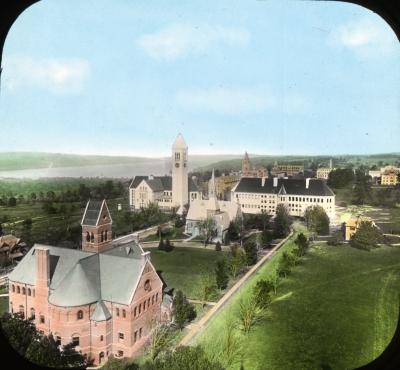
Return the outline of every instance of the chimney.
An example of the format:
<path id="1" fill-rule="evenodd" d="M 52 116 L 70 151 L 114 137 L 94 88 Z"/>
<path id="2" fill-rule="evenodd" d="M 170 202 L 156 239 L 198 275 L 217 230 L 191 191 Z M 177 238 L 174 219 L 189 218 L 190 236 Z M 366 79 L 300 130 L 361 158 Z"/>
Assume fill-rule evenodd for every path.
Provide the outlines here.
<path id="1" fill-rule="evenodd" d="M 278 179 L 279 178 L 275 177 L 273 179 L 273 187 L 277 187 L 278 185 Z"/>
<path id="2" fill-rule="evenodd" d="M 308 189 L 309 188 L 310 178 L 306 178 L 306 189 Z"/>
<path id="3" fill-rule="evenodd" d="M 49 248 L 43 246 L 35 247 L 36 271 L 36 285 L 43 287 L 48 287 L 50 282 L 50 261 Z"/>
<path id="4" fill-rule="evenodd" d="M 262 187 L 264 187 L 266 178 L 264 177 L 262 177 L 262 185 L 261 183 Z"/>

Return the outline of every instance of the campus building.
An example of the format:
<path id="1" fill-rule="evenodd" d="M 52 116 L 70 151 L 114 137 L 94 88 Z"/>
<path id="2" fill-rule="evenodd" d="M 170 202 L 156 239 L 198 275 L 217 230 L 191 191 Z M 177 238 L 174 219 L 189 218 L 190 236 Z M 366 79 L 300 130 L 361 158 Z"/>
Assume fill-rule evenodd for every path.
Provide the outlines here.
<path id="1" fill-rule="evenodd" d="M 275 177 L 270 179 L 261 178 L 242 178 L 232 190 L 232 201 L 236 201 L 240 203 L 242 212 L 255 214 L 264 211 L 273 216 L 276 214 L 276 209 L 279 204 L 284 204 L 288 210 L 290 215 L 294 216 L 303 217 L 306 209 L 310 206 L 318 205 L 322 207 L 330 218 L 334 218 L 335 214 L 335 195 L 331 189 L 327 186 L 326 181 L 319 179 L 314 179 L 310 178 L 304 179 L 297 179 L 279 178 Z"/>
<path id="2" fill-rule="evenodd" d="M 38 330 L 45 335 L 52 334 L 59 346 L 72 342 L 83 355 L 94 360 L 95 366 L 104 363 L 108 356 L 112 355 L 119 358 L 135 356 L 143 346 L 151 331 L 152 325 L 160 319 L 162 300 L 162 282 L 150 260 L 149 252 L 145 252 L 131 235 L 112 240 L 112 219 L 105 201 L 89 200 L 82 221 L 82 249 L 78 250 L 35 244 L 9 275 L 9 312 L 14 313 L 20 312 L 25 318 L 32 318 Z"/>
<path id="3" fill-rule="evenodd" d="M 329 176 L 329 174 L 336 168 L 333 168 L 332 163 L 332 158 L 329 163 L 329 167 L 321 167 L 317 169 L 316 177 L 320 179 L 323 179 L 328 180 Z"/>
<path id="4" fill-rule="evenodd" d="M 370 217 L 366 216 L 358 215 L 359 216 L 352 215 L 346 219 L 343 223 L 342 226 L 343 226 L 344 238 L 346 241 L 350 241 L 360 226 L 362 222 L 370 222 L 373 226 L 377 227 L 373 221 Z"/>
<path id="5" fill-rule="evenodd" d="M 232 174 L 228 174 L 230 175 L 224 175 L 217 177 L 214 179 L 215 183 L 215 189 L 216 197 L 221 200 L 230 200 L 231 191 L 232 189 L 240 179 L 240 175 Z M 210 186 L 212 179 L 210 179 L 209 183 L 209 187 Z"/>
<path id="6" fill-rule="evenodd" d="M 247 152 L 246 151 L 243 159 L 242 162 L 242 177 L 257 177 L 261 178 L 264 177 L 268 177 L 268 172 L 266 168 L 262 167 L 258 167 L 252 166 L 252 165 Z"/>
<path id="7" fill-rule="evenodd" d="M 289 176 L 294 176 L 301 173 L 304 173 L 304 165 L 288 164 L 279 164 L 276 160 L 271 170 L 271 175 L 274 176 L 280 177 Z"/>
<path id="8" fill-rule="evenodd" d="M 172 147 L 172 176 L 135 176 L 129 187 L 129 201 L 131 210 L 138 210 L 149 207 L 150 204 L 157 204 L 163 211 L 170 211 L 177 208 L 178 213 L 183 213 L 183 209 L 193 200 L 202 198 L 202 194 L 192 179 L 188 178 L 188 148 L 181 134 L 179 134 Z"/>
<path id="9" fill-rule="evenodd" d="M 208 218 L 214 219 L 213 240 L 222 242 L 228 229 L 230 222 L 235 220 L 241 216 L 241 207 L 237 201 L 226 201 L 218 200 L 216 193 L 216 181 L 213 170 L 211 179 L 209 184 L 208 199 L 200 199 L 192 201 L 189 208 L 186 218 L 185 233 L 196 236 L 201 234 L 201 228 L 200 223 Z"/>

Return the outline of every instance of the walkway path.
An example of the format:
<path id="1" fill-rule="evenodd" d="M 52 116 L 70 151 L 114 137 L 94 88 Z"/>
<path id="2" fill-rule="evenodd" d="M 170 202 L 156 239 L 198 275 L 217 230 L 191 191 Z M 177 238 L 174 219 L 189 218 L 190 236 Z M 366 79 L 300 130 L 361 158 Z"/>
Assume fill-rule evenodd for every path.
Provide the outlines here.
<path id="1" fill-rule="evenodd" d="M 204 302 L 199 300 L 190 299 L 186 299 L 191 303 L 198 304 L 202 304 L 204 303 L 205 305 L 214 306 L 218 303 L 216 302 L 206 302 L 208 301 Z"/>
<path id="2" fill-rule="evenodd" d="M 185 337 L 180 341 L 179 345 L 188 345 L 194 338 L 199 332 L 202 329 L 206 326 L 214 315 L 226 304 L 246 281 L 265 263 L 270 260 L 279 248 L 293 235 L 293 231 L 284 239 L 272 249 L 255 264 L 239 281 L 235 283 L 229 291 L 196 323 L 193 323 Z"/>

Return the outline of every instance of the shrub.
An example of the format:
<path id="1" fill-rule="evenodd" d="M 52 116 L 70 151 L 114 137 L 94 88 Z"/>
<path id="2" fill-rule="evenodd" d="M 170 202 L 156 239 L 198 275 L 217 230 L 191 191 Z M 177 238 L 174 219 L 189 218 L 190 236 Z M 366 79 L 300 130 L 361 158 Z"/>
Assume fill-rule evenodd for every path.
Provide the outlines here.
<path id="1" fill-rule="evenodd" d="M 215 246 L 215 250 L 218 251 L 222 251 L 221 243 L 218 241 Z"/>
<path id="2" fill-rule="evenodd" d="M 225 259 L 221 259 L 217 261 L 216 266 L 215 272 L 216 278 L 216 282 L 217 288 L 221 289 L 225 289 L 227 287 L 229 280 L 229 278 L 227 270 L 227 264 Z"/>
<path id="3" fill-rule="evenodd" d="M 274 287 L 271 281 L 265 280 L 261 280 L 257 281 L 256 285 L 253 289 L 253 295 L 255 304 L 261 309 L 264 309 L 268 308 L 268 307 L 271 302 L 271 293 L 274 288 Z"/>

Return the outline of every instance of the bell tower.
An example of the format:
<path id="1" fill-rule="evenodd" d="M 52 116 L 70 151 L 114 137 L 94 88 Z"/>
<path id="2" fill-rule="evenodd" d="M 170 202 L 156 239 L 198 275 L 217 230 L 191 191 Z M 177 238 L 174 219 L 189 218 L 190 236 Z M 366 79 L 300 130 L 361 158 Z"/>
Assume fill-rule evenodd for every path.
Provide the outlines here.
<path id="1" fill-rule="evenodd" d="M 180 208 L 184 206 L 189 203 L 188 182 L 188 170 L 187 166 L 188 154 L 188 148 L 184 139 L 180 133 L 176 139 L 172 147 L 172 198 L 173 206 Z"/>
<path id="2" fill-rule="evenodd" d="M 82 228 L 82 250 L 90 252 L 102 252 L 111 248 L 112 246 L 112 219 L 105 200 L 100 201 L 98 200 L 89 200 L 85 209 L 81 224 Z"/>
<path id="3" fill-rule="evenodd" d="M 248 176 L 249 173 L 251 169 L 251 163 L 247 152 L 246 151 L 243 159 L 242 162 L 242 176 L 244 177 Z"/>

